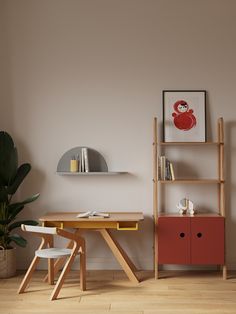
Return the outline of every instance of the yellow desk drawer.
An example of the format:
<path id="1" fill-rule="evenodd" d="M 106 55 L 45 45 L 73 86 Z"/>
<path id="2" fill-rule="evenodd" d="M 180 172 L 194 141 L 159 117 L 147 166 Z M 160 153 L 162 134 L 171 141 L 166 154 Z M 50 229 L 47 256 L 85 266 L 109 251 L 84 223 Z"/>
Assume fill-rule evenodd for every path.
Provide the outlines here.
<path id="1" fill-rule="evenodd" d="M 132 230 L 130 231 L 135 230 L 133 231 L 138 230 L 138 223 L 136 222 L 117 222 L 117 230 Z"/>

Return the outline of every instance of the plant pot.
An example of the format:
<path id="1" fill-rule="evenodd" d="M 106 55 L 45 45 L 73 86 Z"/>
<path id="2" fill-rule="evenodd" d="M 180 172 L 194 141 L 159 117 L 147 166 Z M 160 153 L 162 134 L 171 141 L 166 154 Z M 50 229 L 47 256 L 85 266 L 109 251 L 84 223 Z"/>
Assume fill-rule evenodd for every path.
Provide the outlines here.
<path id="1" fill-rule="evenodd" d="M 16 272 L 16 259 L 15 248 L 9 249 L 1 249 L 0 247 L 0 278 L 8 278 L 14 276 Z"/>

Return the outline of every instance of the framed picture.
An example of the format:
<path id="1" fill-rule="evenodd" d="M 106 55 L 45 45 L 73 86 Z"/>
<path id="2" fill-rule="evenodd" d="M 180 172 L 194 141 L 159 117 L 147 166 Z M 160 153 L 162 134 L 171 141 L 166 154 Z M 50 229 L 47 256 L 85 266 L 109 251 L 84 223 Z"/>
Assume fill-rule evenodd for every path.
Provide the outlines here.
<path id="1" fill-rule="evenodd" d="M 205 142 L 206 140 L 206 91 L 202 90 L 164 90 L 163 93 L 163 142 Z"/>

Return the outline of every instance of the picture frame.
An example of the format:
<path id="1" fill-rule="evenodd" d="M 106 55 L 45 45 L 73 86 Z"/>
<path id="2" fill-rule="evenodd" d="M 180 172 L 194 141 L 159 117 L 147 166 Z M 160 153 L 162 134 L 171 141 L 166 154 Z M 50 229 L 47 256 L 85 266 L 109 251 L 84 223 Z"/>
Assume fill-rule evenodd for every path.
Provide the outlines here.
<path id="1" fill-rule="evenodd" d="M 206 90 L 163 90 L 162 97 L 163 95 L 163 142 L 206 142 Z"/>

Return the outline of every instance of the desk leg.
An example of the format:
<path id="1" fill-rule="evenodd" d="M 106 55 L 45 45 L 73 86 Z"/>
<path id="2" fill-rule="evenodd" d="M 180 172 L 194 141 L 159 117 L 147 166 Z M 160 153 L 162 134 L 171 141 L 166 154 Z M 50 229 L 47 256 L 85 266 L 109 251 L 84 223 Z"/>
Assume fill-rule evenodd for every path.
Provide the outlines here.
<path id="1" fill-rule="evenodd" d="M 133 272 L 137 272 L 138 270 L 131 260 L 130 259 L 127 254 L 120 245 L 111 234 L 107 229 L 105 229 L 109 234 L 118 249 L 122 255 L 123 257 L 126 261 L 129 266 L 132 270 Z"/>
<path id="2" fill-rule="evenodd" d="M 67 259 L 67 257 L 59 258 L 55 261 L 54 266 L 54 278 L 63 266 L 65 263 Z M 74 241 L 69 241 L 67 247 L 68 249 L 72 249 L 74 245 Z M 75 234 L 77 234 L 77 235 L 81 233 L 81 229 L 76 229 Z M 43 281 L 46 282 L 48 281 L 48 274 L 44 277 Z"/>
<path id="3" fill-rule="evenodd" d="M 136 283 L 139 283 L 139 281 L 135 274 L 133 270 L 135 267 L 128 257 L 127 255 L 117 242 L 113 237 L 109 231 L 110 230 L 104 229 L 99 229 L 100 232 L 102 236 L 110 248 L 117 260 L 118 261 L 130 280 Z"/>

